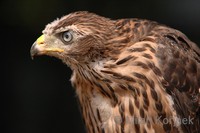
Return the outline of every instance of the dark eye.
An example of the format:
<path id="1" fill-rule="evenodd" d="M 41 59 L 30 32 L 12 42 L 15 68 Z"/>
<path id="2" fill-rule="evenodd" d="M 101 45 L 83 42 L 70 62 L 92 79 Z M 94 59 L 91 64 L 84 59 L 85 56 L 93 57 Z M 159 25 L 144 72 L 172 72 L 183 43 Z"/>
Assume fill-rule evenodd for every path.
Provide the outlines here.
<path id="1" fill-rule="evenodd" d="M 62 37 L 65 42 L 70 42 L 73 38 L 72 33 L 69 31 L 65 31 L 67 32 L 63 32 Z"/>

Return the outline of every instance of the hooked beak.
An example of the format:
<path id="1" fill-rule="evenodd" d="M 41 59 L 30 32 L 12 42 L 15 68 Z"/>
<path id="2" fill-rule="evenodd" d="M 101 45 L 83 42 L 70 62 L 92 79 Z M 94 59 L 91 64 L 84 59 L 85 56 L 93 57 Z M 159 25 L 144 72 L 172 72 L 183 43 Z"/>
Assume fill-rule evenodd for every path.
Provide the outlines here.
<path id="1" fill-rule="evenodd" d="M 45 43 L 44 35 L 41 35 L 33 44 L 30 50 L 30 54 L 32 59 L 36 56 L 40 55 L 44 55 L 49 53 L 52 52 L 58 52 L 60 53 L 64 51 L 64 50 L 57 48 L 50 48 L 49 49 L 48 44 Z"/>

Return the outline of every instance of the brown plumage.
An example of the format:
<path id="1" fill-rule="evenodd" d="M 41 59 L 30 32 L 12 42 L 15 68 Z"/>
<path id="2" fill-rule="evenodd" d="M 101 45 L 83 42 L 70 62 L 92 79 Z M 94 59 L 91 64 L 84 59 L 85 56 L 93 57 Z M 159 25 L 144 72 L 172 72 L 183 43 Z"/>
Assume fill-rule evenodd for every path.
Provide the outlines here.
<path id="1" fill-rule="evenodd" d="M 31 49 L 31 56 L 44 55 L 54 56 L 60 59 L 73 70 L 71 81 L 77 93 L 80 104 L 81 110 L 88 133 L 129 133 L 133 132 L 140 133 L 152 133 L 156 132 L 163 133 L 195 133 L 200 132 L 200 49 L 182 33 L 179 31 L 157 23 L 152 21 L 139 19 L 125 19 L 113 20 L 87 12 L 76 12 L 65 16 L 47 25 L 43 32 L 43 34 L 33 45 Z"/>

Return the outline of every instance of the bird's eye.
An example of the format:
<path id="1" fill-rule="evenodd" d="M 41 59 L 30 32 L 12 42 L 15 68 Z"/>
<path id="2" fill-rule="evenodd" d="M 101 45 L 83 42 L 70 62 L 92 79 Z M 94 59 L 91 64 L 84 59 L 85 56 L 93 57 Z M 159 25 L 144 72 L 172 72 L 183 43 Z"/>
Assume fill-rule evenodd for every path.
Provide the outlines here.
<path id="1" fill-rule="evenodd" d="M 63 32 L 62 37 L 65 42 L 70 42 L 73 38 L 72 33 L 69 31 L 65 31 L 67 32 Z"/>

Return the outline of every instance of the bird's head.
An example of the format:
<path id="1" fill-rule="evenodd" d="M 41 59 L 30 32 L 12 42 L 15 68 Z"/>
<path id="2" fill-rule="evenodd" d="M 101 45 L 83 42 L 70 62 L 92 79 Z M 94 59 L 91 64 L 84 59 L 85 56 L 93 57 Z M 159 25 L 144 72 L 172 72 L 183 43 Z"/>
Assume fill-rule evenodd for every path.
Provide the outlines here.
<path id="1" fill-rule="evenodd" d="M 31 47 L 31 56 L 33 57 L 37 55 L 46 55 L 53 56 L 60 59 L 69 65 L 74 65 L 75 63 L 86 62 L 94 60 L 101 57 L 103 51 L 104 52 L 106 48 L 107 41 L 112 34 L 114 27 L 114 21 L 97 15 L 95 14 L 83 11 L 84 12 L 78 12 L 72 13 L 54 21 L 46 26 L 46 27 L 43 31 L 43 35 L 39 37 Z"/>

